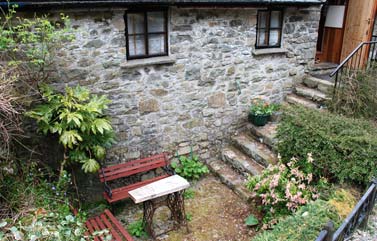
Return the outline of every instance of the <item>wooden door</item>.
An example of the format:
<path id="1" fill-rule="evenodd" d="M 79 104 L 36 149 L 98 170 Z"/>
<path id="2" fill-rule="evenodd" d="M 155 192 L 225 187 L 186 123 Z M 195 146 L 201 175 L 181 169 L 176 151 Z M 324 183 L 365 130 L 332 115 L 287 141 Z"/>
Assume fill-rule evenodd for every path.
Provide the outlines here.
<path id="1" fill-rule="evenodd" d="M 377 0 L 349 0 L 348 5 L 346 16 L 346 21 L 344 31 L 343 44 L 341 58 L 343 61 L 361 42 L 370 40 L 372 34 Z M 365 55 L 369 52 L 365 51 Z"/>
<path id="2" fill-rule="evenodd" d="M 323 7 L 321 13 L 321 17 L 319 25 L 319 29 L 317 45 L 316 62 L 322 62 L 339 63 L 341 59 L 342 47 L 343 40 L 344 28 L 325 27 L 325 22 L 327 13 L 327 9 L 329 5 L 345 5 L 347 1 L 343 0 L 329 0 Z"/>

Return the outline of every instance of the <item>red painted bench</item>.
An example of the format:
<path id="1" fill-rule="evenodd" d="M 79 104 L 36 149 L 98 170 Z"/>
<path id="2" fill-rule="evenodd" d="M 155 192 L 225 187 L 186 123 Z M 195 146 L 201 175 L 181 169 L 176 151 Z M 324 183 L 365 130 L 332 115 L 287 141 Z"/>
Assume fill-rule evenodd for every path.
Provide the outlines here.
<path id="1" fill-rule="evenodd" d="M 133 160 L 129 162 L 115 165 L 109 167 L 103 168 L 99 171 L 99 177 L 101 182 L 104 183 L 105 192 L 103 194 L 104 198 L 111 204 L 113 203 L 130 197 L 128 192 L 135 189 L 158 180 L 159 180 L 167 177 L 175 173 L 169 168 L 169 161 L 168 163 L 167 153 L 163 153 L 143 158 L 144 159 Z M 108 184 L 109 181 L 113 181 L 117 179 L 123 178 L 157 169 L 158 168 L 162 168 L 166 172 L 162 174 L 153 178 L 142 181 L 125 186 L 113 189 L 112 190 Z"/>
<path id="2" fill-rule="evenodd" d="M 100 231 L 106 229 L 111 233 L 112 237 L 112 241 L 133 241 L 133 239 L 129 233 L 125 230 L 121 224 L 113 215 L 107 208 L 103 213 L 98 216 L 90 218 L 85 222 L 85 224 L 89 231 L 92 236 L 95 231 Z M 100 241 L 105 240 L 105 237 L 99 235 L 95 235 L 97 236 L 94 236 L 94 241 Z"/>

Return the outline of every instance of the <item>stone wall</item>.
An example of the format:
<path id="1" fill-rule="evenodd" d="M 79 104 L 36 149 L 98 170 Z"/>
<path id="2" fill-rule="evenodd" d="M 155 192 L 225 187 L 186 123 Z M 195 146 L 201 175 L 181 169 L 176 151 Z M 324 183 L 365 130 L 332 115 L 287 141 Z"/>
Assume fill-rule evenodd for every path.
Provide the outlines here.
<path id="1" fill-rule="evenodd" d="M 118 135 L 118 142 L 108 153 L 109 164 L 164 151 L 182 154 L 188 153 L 191 146 L 204 159 L 216 156 L 219 149 L 232 133 L 245 123 L 248 109 L 252 98 L 261 97 L 278 102 L 282 101 L 285 95 L 291 91 L 292 84 L 302 78 L 308 65 L 314 62 L 318 23 L 320 14 L 320 7 L 286 8 L 284 12 L 284 21 L 282 47 L 288 51 L 282 54 L 254 55 L 253 51 L 256 38 L 256 9 L 193 9 L 171 8 L 169 12 L 169 43 L 170 56 L 175 59 L 175 63 L 134 67 L 127 66 L 125 45 L 123 12 L 68 13 L 77 32 L 75 41 L 66 45 L 59 54 L 58 81 L 55 86 L 61 87 L 68 83 L 86 86 L 96 93 L 107 94 L 112 101 L 109 112 Z"/>

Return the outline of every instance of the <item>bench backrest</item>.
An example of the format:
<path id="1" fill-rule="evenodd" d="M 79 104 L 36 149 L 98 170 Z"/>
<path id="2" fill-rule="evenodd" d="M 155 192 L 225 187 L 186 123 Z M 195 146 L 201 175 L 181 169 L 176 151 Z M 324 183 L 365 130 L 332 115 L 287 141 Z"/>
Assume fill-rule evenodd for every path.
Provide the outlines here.
<path id="1" fill-rule="evenodd" d="M 134 160 L 128 162 L 107 167 L 99 170 L 99 176 L 101 182 L 109 181 L 129 176 L 140 173 L 146 172 L 157 168 L 166 166 L 170 163 L 168 163 L 167 153 L 163 153 L 151 156 L 142 159 Z"/>

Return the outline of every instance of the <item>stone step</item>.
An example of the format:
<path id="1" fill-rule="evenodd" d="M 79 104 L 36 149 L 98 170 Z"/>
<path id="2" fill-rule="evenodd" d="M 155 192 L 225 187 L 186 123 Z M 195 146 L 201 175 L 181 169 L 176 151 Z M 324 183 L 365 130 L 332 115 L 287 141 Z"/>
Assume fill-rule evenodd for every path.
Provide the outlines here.
<path id="1" fill-rule="evenodd" d="M 277 162 L 277 157 L 268 147 L 268 146 L 261 143 L 251 137 L 245 133 L 240 133 L 239 135 L 232 137 L 232 141 L 234 142 L 237 147 L 256 161 L 266 167 L 270 164 L 276 164 Z"/>
<path id="2" fill-rule="evenodd" d="M 231 167 L 222 161 L 220 160 L 212 160 L 207 163 L 209 168 L 213 174 L 217 176 L 220 180 L 223 183 L 232 190 L 242 199 L 247 202 L 250 202 L 252 198 L 252 194 L 246 187 L 247 178 L 238 173 Z"/>
<path id="3" fill-rule="evenodd" d="M 307 87 L 312 88 L 316 88 L 322 92 L 325 93 L 331 93 L 334 87 L 334 83 L 330 82 L 329 80 L 325 80 L 311 76 L 308 76 L 304 78 L 303 82 Z"/>
<path id="4" fill-rule="evenodd" d="M 287 95 L 285 100 L 290 104 L 302 105 L 306 107 L 314 109 L 318 109 L 320 106 L 320 105 L 314 102 L 303 97 L 299 96 L 295 94 L 291 94 Z"/>
<path id="5" fill-rule="evenodd" d="M 268 146 L 272 149 L 275 150 L 277 141 L 276 136 L 277 127 L 277 123 L 275 122 L 270 122 L 263 126 L 256 126 L 251 123 L 246 124 L 246 129 L 260 142 L 267 145 Z"/>
<path id="6" fill-rule="evenodd" d="M 235 148 L 231 146 L 227 147 L 222 150 L 222 158 L 224 162 L 228 163 L 236 169 L 242 174 L 258 175 L 264 170 L 264 167 L 238 150 Z"/>
<path id="7" fill-rule="evenodd" d="M 309 67 L 309 72 L 310 74 L 327 75 L 334 71 L 337 66 L 337 64 L 331 63 L 327 63 L 323 62 L 325 63 L 319 63 Z"/>
<path id="8" fill-rule="evenodd" d="M 322 103 L 330 99 L 326 94 L 316 89 L 314 89 L 301 85 L 299 85 L 295 87 L 295 93 L 298 95 L 308 99 L 312 100 L 316 102 Z"/>

